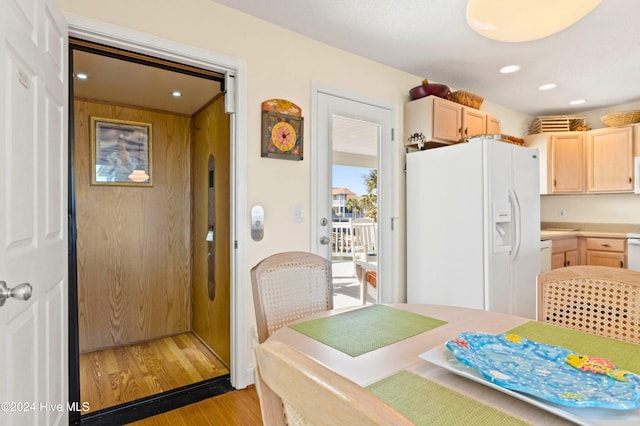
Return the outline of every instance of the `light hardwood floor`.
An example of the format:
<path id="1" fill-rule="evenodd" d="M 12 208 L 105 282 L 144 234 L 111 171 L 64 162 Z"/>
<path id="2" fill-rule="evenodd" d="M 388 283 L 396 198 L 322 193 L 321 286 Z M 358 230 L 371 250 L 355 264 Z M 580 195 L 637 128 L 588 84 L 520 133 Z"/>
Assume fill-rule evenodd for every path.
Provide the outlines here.
<path id="1" fill-rule="evenodd" d="M 81 401 L 89 403 L 88 413 L 155 394 L 220 376 L 230 372 L 193 333 L 185 333 L 174 336 L 118 348 L 112 348 L 80 355 Z"/>
<path id="2" fill-rule="evenodd" d="M 188 426 L 192 425 L 205 426 L 254 426 L 263 425 L 258 398 L 254 385 L 246 389 L 234 391 L 177 409 L 132 423 L 129 425 L 142 426 Z"/>

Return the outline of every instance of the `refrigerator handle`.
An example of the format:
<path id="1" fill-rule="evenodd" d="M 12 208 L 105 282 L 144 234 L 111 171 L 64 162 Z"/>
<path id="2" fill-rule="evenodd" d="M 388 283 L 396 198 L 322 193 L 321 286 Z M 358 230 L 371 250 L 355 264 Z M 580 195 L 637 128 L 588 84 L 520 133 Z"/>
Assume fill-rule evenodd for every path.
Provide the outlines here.
<path id="1" fill-rule="evenodd" d="M 521 207 L 519 199 L 516 192 L 510 189 L 510 197 L 512 201 L 512 206 L 514 210 L 513 229 L 513 237 L 514 239 L 513 248 L 511 252 L 511 259 L 513 260 L 517 258 L 518 256 L 521 244 Z"/>

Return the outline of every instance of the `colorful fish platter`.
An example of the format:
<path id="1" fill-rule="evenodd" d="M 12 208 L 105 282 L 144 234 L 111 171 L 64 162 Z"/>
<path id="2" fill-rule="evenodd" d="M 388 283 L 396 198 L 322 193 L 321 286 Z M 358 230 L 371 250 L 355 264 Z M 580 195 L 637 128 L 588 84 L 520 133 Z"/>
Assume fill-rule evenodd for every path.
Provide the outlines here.
<path id="1" fill-rule="evenodd" d="M 638 408 L 640 404 L 640 376 L 618 368 L 608 360 L 592 356 L 577 354 L 566 348 L 535 342 L 514 334 L 501 334 L 497 335 L 471 332 L 465 332 L 446 342 L 446 346 L 458 361 L 477 370 L 485 379 L 499 386 L 516 391 L 526 393 L 550 402 L 573 407 L 594 407 L 624 410 Z"/>

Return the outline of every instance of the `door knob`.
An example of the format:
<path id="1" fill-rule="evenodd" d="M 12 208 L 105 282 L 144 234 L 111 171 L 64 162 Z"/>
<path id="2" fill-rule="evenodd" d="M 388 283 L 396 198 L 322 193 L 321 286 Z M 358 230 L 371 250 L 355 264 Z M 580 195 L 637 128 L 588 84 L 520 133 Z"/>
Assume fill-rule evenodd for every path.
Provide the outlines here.
<path id="1" fill-rule="evenodd" d="M 32 286 L 28 283 L 24 283 L 17 286 L 11 289 L 9 289 L 4 281 L 0 281 L 0 306 L 3 306 L 7 298 L 12 298 L 22 300 L 27 300 L 31 297 L 32 293 Z"/>
<path id="2" fill-rule="evenodd" d="M 321 245 L 328 245 L 330 242 L 331 241 L 329 237 L 323 236 L 319 239 Z"/>

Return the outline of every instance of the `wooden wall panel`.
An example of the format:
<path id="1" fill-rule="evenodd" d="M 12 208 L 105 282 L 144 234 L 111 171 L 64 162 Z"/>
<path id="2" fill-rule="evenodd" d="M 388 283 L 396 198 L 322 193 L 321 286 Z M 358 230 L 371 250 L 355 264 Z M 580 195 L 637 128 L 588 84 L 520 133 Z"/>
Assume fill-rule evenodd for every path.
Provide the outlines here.
<path id="1" fill-rule="evenodd" d="M 179 333 L 191 329 L 191 152 L 190 133 L 191 119 L 187 117 L 119 106 L 76 100 L 74 104 L 75 140 L 74 164 L 76 201 L 79 315 L 80 352 L 86 352 Z M 152 155 L 153 167 L 153 187 L 90 186 L 90 116 L 153 123 Z"/>
<path id="2" fill-rule="evenodd" d="M 224 111 L 224 97 L 220 96 L 193 118 L 194 131 L 193 142 L 193 225 L 194 245 L 193 268 L 193 330 L 218 356 L 228 367 L 230 362 L 230 174 L 230 130 L 229 117 Z M 216 295 L 214 300 L 210 301 L 208 295 L 207 258 L 208 248 L 205 238 L 207 231 L 208 170 L 208 160 L 210 153 L 215 156 L 216 226 L 215 276 L 216 286 Z"/>

